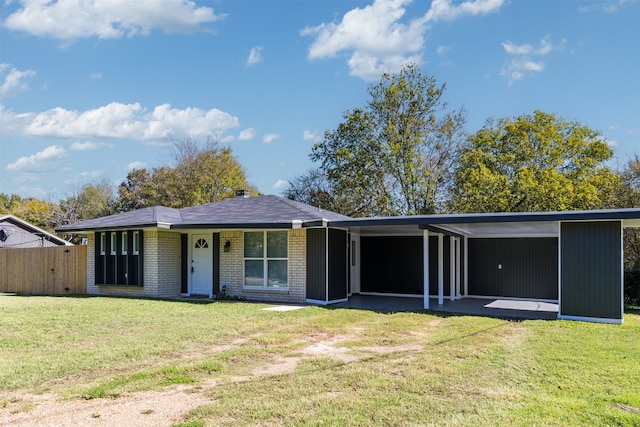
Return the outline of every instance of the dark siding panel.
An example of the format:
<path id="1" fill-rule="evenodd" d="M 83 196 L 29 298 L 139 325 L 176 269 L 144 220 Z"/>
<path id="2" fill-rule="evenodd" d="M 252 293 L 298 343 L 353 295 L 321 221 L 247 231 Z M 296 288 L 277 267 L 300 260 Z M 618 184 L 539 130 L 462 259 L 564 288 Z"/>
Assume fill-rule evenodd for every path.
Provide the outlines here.
<path id="1" fill-rule="evenodd" d="M 110 285 L 116 284 L 116 255 L 111 254 L 112 249 L 111 240 L 112 239 L 111 235 L 116 232 L 106 232 L 106 248 L 105 252 L 106 264 L 106 274 L 105 283 Z"/>
<path id="2" fill-rule="evenodd" d="M 546 299 L 558 299 L 557 285 L 558 271 L 558 244 L 556 238 L 499 238 L 497 239 L 468 239 L 469 249 L 469 295 L 478 295 Z M 502 269 L 498 269 L 498 264 L 502 265 Z"/>
<path id="3" fill-rule="evenodd" d="M 438 295 L 438 236 L 429 236 L 429 291 L 430 295 Z M 444 296 L 450 296 L 450 242 L 451 238 L 448 236 L 444 236 L 443 241 L 443 278 Z"/>
<path id="4" fill-rule="evenodd" d="M 181 293 L 188 293 L 188 234 L 181 234 Z"/>
<path id="5" fill-rule="evenodd" d="M 220 233 L 213 233 L 213 293 L 218 295 L 220 286 Z"/>
<path id="6" fill-rule="evenodd" d="M 103 233 L 97 232 L 95 234 L 95 284 L 105 284 L 105 256 L 101 255 L 100 250 L 101 241 L 101 237 Z"/>
<path id="7" fill-rule="evenodd" d="M 369 237 L 361 236 L 361 292 L 412 294 L 424 294 L 423 273 L 423 238 L 419 236 L 391 236 Z"/>
<path id="8" fill-rule="evenodd" d="M 139 246 L 139 253 L 137 265 L 138 269 L 138 286 L 144 286 L 144 267 L 143 269 L 144 263 L 144 234 L 143 230 L 139 230 L 139 237 L 140 241 Z"/>
<path id="9" fill-rule="evenodd" d="M 139 237 L 140 241 L 139 254 L 137 255 L 133 253 L 133 245 L 134 233 L 133 231 L 129 231 L 128 253 L 130 254 L 128 258 L 128 284 L 134 286 L 142 286 L 142 277 L 141 279 L 142 263 L 141 261 L 142 257 L 142 231 L 139 231 Z"/>
<path id="10" fill-rule="evenodd" d="M 621 225 L 619 221 L 561 223 L 561 301 L 560 314 L 568 316 L 587 317 L 613 319 L 622 319 L 622 301 L 621 278 L 622 270 Z"/>
<path id="11" fill-rule="evenodd" d="M 307 269 L 306 273 L 307 279 L 306 298 L 321 301 L 327 301 L 326 286 L 326 229 L 307 229 Z"/>
<path id="12" fill-rule="evenodd" d="M 117 250 L 116 248 L 117 256 L 117 284 L 123 285 L 127 285 L 127 274 L 128 270 L 127 259 L 127 255 L 123 253 L 122 249 L 123 235 L 124 234 L 128 233 L 125 231 L 117 233 Z"/>
<path id="13" fill-rule="evenodd" d="M 348 265 L 347 248 L 347 232 L 343 230 L 328 229 L 329 241 L 329 262 L 328 301 L 343 299 L 347 297 L 347 269 Z"/>

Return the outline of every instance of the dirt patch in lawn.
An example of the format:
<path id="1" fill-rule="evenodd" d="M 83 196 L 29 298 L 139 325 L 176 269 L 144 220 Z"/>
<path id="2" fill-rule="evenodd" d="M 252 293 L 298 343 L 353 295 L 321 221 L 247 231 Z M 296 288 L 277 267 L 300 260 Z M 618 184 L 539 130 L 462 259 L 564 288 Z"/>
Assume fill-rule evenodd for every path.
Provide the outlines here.
<path id="1" fill-rule="evenodd" d="M 117 398 L 110 398 L 86 400 L 60 400 L 58 396 L 53 394 L 33 394 L 21 392 L 6 393 L 0 397 L 0 426 L 117 426 L 121 425 L 134 426 L 168 426 L 181 422 L 183 416 L 192 409 L 211 402 L 204 392 L 223 384 L 249 381 L 266 376 L 288 374 L 294 372 L 299 362 L 321 357 L 335 359 L 347 364 L 368 357 L 373 353 L 382 354 L 419 350 L 423 347 L 417 345 L 352 347 L 348 348 L 340 344 L 357 338 L 357 334 L 346 334 L 331 337 L 323 335 L 308 338 L 306 347 L 290 356 L 277 356 L 269 362 L 253 368 L 251 375 L 220 379 L 206 380 L 195 385 L 179 386 L 163 390 L 134 392 L 125 394 Z M 245 343 L 247 339 L 239 339 L 227 344 L 204 349 L 186 354 L 182 358 L 193 359 L 205 357 L 238 347 Z"/>

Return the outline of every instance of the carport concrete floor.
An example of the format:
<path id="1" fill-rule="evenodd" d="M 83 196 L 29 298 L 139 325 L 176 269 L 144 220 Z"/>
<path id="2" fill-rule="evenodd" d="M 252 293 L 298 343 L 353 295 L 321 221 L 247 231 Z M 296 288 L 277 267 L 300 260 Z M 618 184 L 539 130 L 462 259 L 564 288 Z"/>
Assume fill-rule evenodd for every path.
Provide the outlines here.
<path id="1" fill-rule="evenodd" d="M 444 312 L 504 318 L 541 319 L 556 319 L 558 314 L 558 304 L 554 303 L 531 300 L 514 300 L 495 298 L 486 299 L 467 297 L 452 301 L 445 297 L 442 305 L 438 305 L 438 298 L 430 298 L 430 310 Z M 391 311 L 423 311 L 423 298 L 359 295 L 354 294 L 345 302 L 332 305 L 332 307 L 339 307 Z"/>

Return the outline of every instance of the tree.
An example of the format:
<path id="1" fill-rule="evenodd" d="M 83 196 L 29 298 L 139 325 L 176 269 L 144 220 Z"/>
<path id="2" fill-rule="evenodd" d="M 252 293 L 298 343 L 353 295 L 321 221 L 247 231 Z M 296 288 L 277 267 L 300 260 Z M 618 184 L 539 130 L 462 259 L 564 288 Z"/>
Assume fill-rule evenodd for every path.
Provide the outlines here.
<path id="1" fill-rule="evenodd" d="M 58 204 L 54 204 L 49 217 L 52 228 L 76 222 L 100 217 L 110 215 L 116 212 L 117 203 L 112 184 L 109 180 L 105 179 L 99 182 L 86 184 L 75 194 L 64 199 L 60 200 Z M 64 237 L 75 244 L 79 243 L 81 239 L 81 235 L 69 234 Z"/>
<path id="2" fill-rule="evenodd" d="M 232 197 L 237 189 L 248 189 L 257 193 L 256 189 L 248 184 L 244 170 L 233 155 L 230 147 L 218 147 L 216 143 L 209 140 L 202 149 L 197 142 L 192 140 L 175 142 L 173 155 L 176 165 L 175 167 L 164 165 L 151 170 L 141 169 L 131 171 L 118 188 L 120 210 L 124 211 L 157 205 L 178 208 L 208 203 Z"/>
<path id="3" fill-rule="evenodd" d="M 336 130 L 325 132 L 324 140 L 314 146 L 310 157 L 315 162 L 321 162 L 320 170 L 325 173 L 336 198 L 351 198 L 353 206 L 349 209 L 359 216 L 407 215 L 433 213 L 440 208 L 450 182 L 450 169 L 459 141 L 462 137 L 465 120 L 463 110 L 447 112 L 447 105 L 442 99 L 446 85 L 437 86 L 435 78 L 423 75 L 415 65 L 409 65 L 402 69 L 399 74 L 384 74 L 378 84 L 371 85 L 368 90 L 371 99 L 364 108 L 345 112 L 343 121 Z"/>
<path id="4" fill-rule="evenodd" d="M 461 151 L 460 160 L 455 171 L 455 186 L 452 193 L 451 204 L 454 210 L 461 212 L 511 212 L 554 211 L 605 208 L 615 204 L 615 195 L 621 179 L 604 164 L 614 153 L 599 133 L 577 122 L 568 122 L 553 115 L 535 111 L 533 115 L 523 115 L 514 119 L 489 120 L 485 126 L 471 137 Z"/>
<path id="5" fill-rule="evenodd" d="M 283 197 L 323 209 L 355 217 L 364 216 L 357 210 L 363 206 L 354 203 L 355 199 L 346 194 L 341 194 L 334 189 L 332 183 L 321 169 L 315 168 L 307 171 L 306 173 L 295 178 L 289 183 L 289 187 L 283 192 Z"/>
<path id="6" fill-rule="evenodd" d="M 619 171 L 622 180 L 622 184 L 617 199 L 619 208 L 636 208 L 640 207 L 640 158 L 637 154 L 627 162 L 624 168 Z M 624 243 L 625 267 L 640 270 L 640 229 L 636 228 L 626 228 L 624 231 Z"/>

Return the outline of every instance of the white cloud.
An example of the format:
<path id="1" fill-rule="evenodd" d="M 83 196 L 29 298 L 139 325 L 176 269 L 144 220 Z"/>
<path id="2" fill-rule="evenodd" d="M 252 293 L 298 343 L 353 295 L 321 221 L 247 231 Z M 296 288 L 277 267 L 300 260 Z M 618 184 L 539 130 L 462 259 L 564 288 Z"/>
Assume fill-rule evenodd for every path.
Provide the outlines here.
<path id="1" fill-rule="evenodd" d="M 428 22 L 447 21 L 451 21 L 465 16 L 484 15 L 497 11 L 505 2 L 505 0 L 474 0 L 466 1 L 454 5 L 452 0 L 433 0 L 430 9 L 423 19 Z"/>
<path id="2" fill-rule="evenodd" d="M 5 168 L 9 171 L 20 172 L 41 172 L 53 169 L 59 162 L 67 157 L 66 151 L 61 147 L 57 145 L 53 145 L 47 147 L 43 150 L 33 155 L 20 158 L 13 163 L 8 164 Z"/>
<path id="3" fill-rule="evenodd" d="M 202 30 L 201 24 L 211 23 L 222 19 L 225 15 L 216 15 L 211 7 L 198 7 L 194 1 L 188 0 L 57 0 L 20 0 L 21 8 L 7 17 L 3 23 L 5 28 L 16 31 L 22 31 L 32 35 L 68 40 L 90 37 L 97 37 L 101 39 L 117 39 L 124 36 L 147 35 L 156 27 L 167 33 L 188 33 Z"/>
<path id="4" fill-rule="evenodd" d="M 289 186 L 289 182 L 288 181 L 279 179 L 279 180 L 276 181 L 273 186 L 273 189 L 280 190 L 288 187 Z"/>
<path id="5" fill-rule="evenodd" d="M 147 164 L 145 162 L 139 161 L 135 161 L 127 164 L 126 169 L 129 172 L 135 169 L 141 169 L 146 168 Z"/>
<path id="6" fill-rule="evenodd" d="M 262 47 L 253 47 L 250 51 L 250 53 L 246 63 L 246 66 L 251 66 L 260 62 L 262 62 L 263 58 L 262 57 Z"/>
<path id="7" fill-rule="evenodd" d="M 551 42 L 548 36 L 540 40 L 537 46 L 526 43 L 518 45 L 509 41 L 502 43 L 504 50 L 511 58 L 502 68 L 501 75 L 507 77 L 510 85 L 529 76 L 542 72 L 545 68 L 545 63 L 541 60 L 533 58 L 536 57 L 543 57 L 554 51 L 563 49 L 566 43 L 566 39 L 563 39 L 560 44 L 555 45 Z"/>
<path id="8" fill-rule="evenodd" d="M 197 139 L 217 136 L 227 130 L 239 126 L 238 118 L 217 109 L 205 110 L 196 108 L 174 109 L 168 104 L 162 104 L 149 111 L 138 103 L 124 104 L 114 102 L 99 108 L 79 112 L 58 107 L 39 113 L 22 113 L 18 114 L 6 109 L 0 103 L 0 124 L 8 124 L 2 131 L 30 136 L 65 138 L 75 139 L 84 138 L 115 138 L 142 141 L 151 144 L 165 143 L 169 138 L 180 139 L 189 137 Z"/>
<path id="9" fill-rule="evenodd" d="M 629 4 L 636 0 L 617 0 L 615 1 L 610 1 L 602 3 L 595 3 L 584 6 L 584 5 L 579 6 L 578 9 L 579 12 L 588 13 L 596 11 L 601 10 L 607 13 L 616 13 L 625 8 Z"/>
<path id="10" fill-rule="evenodd" d="M 102 79 L 103 76 L 102 73 L 92 73 L 90 76 L 91 79 L 95 80 Z"/>
<path id="11" fill-rule="evenodd" d="M 12 93 L 20 91 L 28 90 L 28 85 L 24 83 L 24 79 L 34 76 L 37 73 L 33 70 L 26 70 L 22 71 L 17 69 L 6 63 L 0 63 L 0 75 L 4 74 L 4 72 L 10 68 L 9 72 L 5 75 L 0 86 L 0 97 L 4 97 Z"/>
<path id="12" fill-rule="evenodd" d="M 113 147 L 113 144 L 109 144 L 102 142 L 85 141 L 87 142 L 76 142 L 72 143 L 70 147 L 72 150 L 81 151 L 96 150 L 102 148 L 109 148 Z"/>
<path id="13" fill-rule="evenodd" d="M 318 143 L 322 140 L 321 136 L 314 132 L 308 130 L 304 130 L 303 133 L 303 140 L 305 141 L 309 141 L 314 143 Z"/>
<path id="14" fill-rule="evenodd" d="M 450 51 L 451 49 L 451 47 L 447 46 L 438 46 L 436 50 L 437 54 L 439 55 L 443 55 Z"/>
<path id="15" fill-rule="evenodd" d="M 281 137 L 277 134 L 267 134 L 263 136 L 262 141 L 264 143 L 269 144 L 279 139 Z"/>
<path id="16" fill-rule="evenodd" d="M 371 5 L 353 9 L 345 14 L 340 22 L 323 23 L 314 27 L 305 27 L 300 34 L 315 37 L 309 49 L 308 56 L 310 60 L 335 57 L 338 53 L 346 51 L 351 54 L 349 60 L 350 74 L 366 80 L 375 80 L 384 72 L 396 72 L 409 63 L 420 63 L 422 59 L 422 51 L 424 44 L 424 34 L 430 23 L 442 20 L 452 20 L 467 15 L 485 14 L 499 9 L 505 0 L 480 0 L 468 1 L 453 6 L 451 0 L 434 0 L 430 8 L 423 17 L 405 22 L 401 21 L 411 0 L 375 0 Z"/>
<path id="17" fill-rule="evenodd" d="M 238 137 L 238 140 L 243 141 L 250 140 L 254 138 L 257 131 L 253 128 L 248 128 L 241 131 Z"/>

